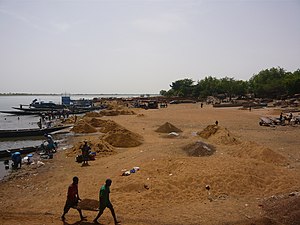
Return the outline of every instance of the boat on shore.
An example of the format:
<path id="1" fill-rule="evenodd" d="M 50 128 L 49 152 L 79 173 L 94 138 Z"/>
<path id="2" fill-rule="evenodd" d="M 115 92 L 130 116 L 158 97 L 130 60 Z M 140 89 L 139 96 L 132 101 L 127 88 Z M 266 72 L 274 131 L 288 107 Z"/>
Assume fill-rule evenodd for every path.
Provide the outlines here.
<path id="1" fill-rule="evenodd" d="M 16 152 L 20 152 L 23 156 L 23 154 L 27 154 L 38 151 L 39 149 L 40 151 L 40 146 L 33 146 L 29 147 L 26 147 L 13 149 L 1 150 L 0 151 L 0 158 L 4 158 L 11 157 L 12 154 Z"/>
<path id="2" fill-rule="evenodd" d="M 33 136 L 42 136 L 46 133 L 50 133 L 54 132 L 67 128 L 72 127 L 69 125 L 67 126 L 57 126 L 48 128 L 38 129 L 40 128 L 26 129 L 8 130 L 0 130 L 0 138 L 15 138 Z"/>
<path id="3" fill-rule="evenodd" d="M 25 111 L 0 111 L 1 113 L 15 115 L 28 115 L 37 116 L 41 115 L 41 112 Z"/>

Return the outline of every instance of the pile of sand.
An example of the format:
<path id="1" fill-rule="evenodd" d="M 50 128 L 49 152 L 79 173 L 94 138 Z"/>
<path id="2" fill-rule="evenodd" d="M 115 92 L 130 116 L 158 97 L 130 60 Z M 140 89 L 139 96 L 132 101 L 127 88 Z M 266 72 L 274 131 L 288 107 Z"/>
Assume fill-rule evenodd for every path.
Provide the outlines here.
<path id="1" fill-rule="evenodd" d="M 81 120 L 79 121 L 75 124 L 71 130 L 72 132 L 79 133 L 93 133 L 98 131 L 92 126 L 83 120 Z"/>
<path id="2" fill-rule="evenodd" d="M 218 144 L 228 145 L 232 145 L 239 144 L 240 142 L 230 131 L 225 128 L 220 126 L 214 125 L 208 125 L 203 131 L 199 132 L 196 133 L 203 138 L 207 139 Z"/>
<path id="3" fill-rule="evenodd" d="M 181 130 L 170 123 L 168 122 L 166 122 L 166 123 L 162 125 L 154 131 L 161 133 L 168 133 L 175 132 L 179 133 L 177 132 L 182 132 L 182 130 Z"/>
<path id="4" fill-rule="evenodd" d="M 121 127 L 110 131 L 105 135 L 103 139 L 113 146 L 116 147 L 135 147 L 141 145 L 143 140 L 143 137 L 138 134 L 132 132 L 124 128 Z"/>
<path id="5" fill-rule="evenodd" d="M 239 145 L 233 150 L 229 151 L 229 154 L 235 157 L 247 158 L 251 158 L 269 163 L 280 164 L 280 165 L 285 164 L 287 163 L 287 159 L 285 157 L 278 153 L 268 148 L 258 144 L 254 142 L 244 142 Z"/>
<path id="6" fill-rule="evenodd" d="M 75 123 L 75 116 L 71 116 L 62 121 L 63 124 L 71 124 Z"/>
<path id="7" fill-rule="evenodd" d="M 93 127 L 97 127 L 100 132 L 105 133 L 106 133 L 115 129 L 117 129 L 121 128 L 121 125 L 120 125 L 115 122 L 111 120 L 105 120 L 94 118 L 92 118 L 89 122 Z"/>
<path id="8" fill-rule="evenodd" d="M 199 132 L 196 133 L 203 138 L 208 139 L 209 137 L 217 132 L 219 128 L 219 126 L 215 125 L 208 125 L 203 131 Z"/>
<path id="9" fill-rule="evenodd" d="M 104 110 L 99 112 L 100 115 L 105 116 L 111 116 L 126 115 L 135 115 L 135 112 L 131 110 L 127 110 L 123 109 L 121 110 L 115 109 L 117 110 Z"/>
<path id="10" fill-rule="evenodd" d="M 186 151 L 189 156 L 201 157 L 202 156 L 210 156 L 214 154 L 215 152 L 216 151 L 214 146 L 210 145 L 200 141 L 195 142 L 197 143 L 189 144 L 183 147 L 183 150 Z"/>
<path id="11" fill-rule="evenodd" d="M 299 192 L 295 192 L 288 195 L 280 196 L 273 196 L 270 198 L 264 201 L 262 205 L 263 210 L 266 212 L 266 217 L 271 218 L 276 221 L 280 223 L 277 224 L 281 224 L 298 225 L 300 222 L 300 196 Z"/>
<path id="12" fill-rule="evenodd" d="M 111 155 L 115 153 L 115 148 L 105 141 L 100 139 L 93 139 L 88 141 L 88 145 L 91 147 L 91 151 L 98 153 L 95 155 L 99 156 L 102 156 Z M 79 155 L 82 153 L 81 148 L 84 143 L 82 142 L 76 142 L 73 147 L 67 150 L 66 151 L 66 155 L 69 156 L 74 156 Z"/>
<path id="13" fill-rule="evenodd" d="M 92 111 L 93 112 L 87 112 L 84 117 L 102 117 L 102 115 L 100 113 Z"/>

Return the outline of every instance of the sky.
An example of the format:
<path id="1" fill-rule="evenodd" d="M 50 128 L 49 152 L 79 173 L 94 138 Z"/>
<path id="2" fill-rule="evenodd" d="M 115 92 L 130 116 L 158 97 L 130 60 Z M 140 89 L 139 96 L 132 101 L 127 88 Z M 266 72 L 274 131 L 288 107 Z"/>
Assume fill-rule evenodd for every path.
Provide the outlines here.
<path id="1" fill-rule="evenodd" d="M 172 83 L 177 80 L 188 78 L 196 82 L 208 76 L 219 78 L 230 77 L 239 80 L 247 80 L 262 70 L 280 66 L 291 73 L 300 68 L 300 0 L 267 0 L 263 1 L 245 0 L 218 1 L 196 0 L 0 0 L 0 93 L 16 92 L 29 93 L 58 93 L 141 94 L 157 94 L 162 90 L 169 90 Z"/>

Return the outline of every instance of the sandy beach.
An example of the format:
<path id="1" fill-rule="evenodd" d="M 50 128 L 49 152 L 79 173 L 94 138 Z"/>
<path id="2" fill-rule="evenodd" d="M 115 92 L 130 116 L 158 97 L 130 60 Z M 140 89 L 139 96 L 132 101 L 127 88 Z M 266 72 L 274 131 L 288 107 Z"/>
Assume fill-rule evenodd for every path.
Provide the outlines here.
<path id="1" fill-rule="evenodd" d="M 235 108 L 214 108 L 210 105 L 205 105 L 202 109 L 199 102 L 195 104 L 180 104 L 154 110 L 134 109 L 125 109 L 130 113 L 115 116 L 91 114 L 78 121 L 74 128 L 77 134 L 66 141 L 74 148 L 65 150 L 59 149 L 52 160 L 44 160 L 45 165 L 40 167 L 36 165 L 25 166 L 0 183 L 0 224 L 6 225 L 29 224 L 39 225 L 44 224 L 92 224 L 97 212 L 88 210 L 82 211 L 87 217 L 87 221 L 79 221 L 78 211 L 71 209 L 67 215 L 65 223 L 60 220 L 66 198 L 66 193 L 73 176 L 79 176 L 79 192 L 81 199 L 89 199 L 98 200 L 99 189 L 107 178 L 112 178 L 111 197 L 118 219 L 125 225 L 184 225 L 218 225 L 225 224 L 229 225 L 300 224 L 300 126 L 288 126 L 266 127 L 258 125 L 260 116 L 273 115 L 279 116 L 278 109 L 274 108 L 253 109 L 252 111 Z M 78 152 L 80 143 L 86 139 L 92 146 L 92 151 L 97 151 L 96 160 L 83 167 L 74 160 Z M 113 219 L 108 208 L 99 220 L 101 224 L 113 224 Z M 134 167 L 140 167 L 139 171 L 128 176 L 121 176 L 124 171 Z M 169 126 L 162 126 L 167 122 L 181 131 L 169 136 Z M 216 119 L 220 123 L 214 127 Z M 85 131 L 92 133 L 81 133 Z"/>

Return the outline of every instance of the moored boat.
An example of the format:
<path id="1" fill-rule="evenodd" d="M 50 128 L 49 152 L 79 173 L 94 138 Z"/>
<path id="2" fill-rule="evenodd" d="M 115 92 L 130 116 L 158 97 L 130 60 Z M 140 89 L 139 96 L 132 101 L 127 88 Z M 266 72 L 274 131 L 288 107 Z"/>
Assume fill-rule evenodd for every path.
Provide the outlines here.
<path id="1" fill-rule="evenodd" d="M 12 154 L 16 152 L 20 152 L 22 154 L 28 154 L 39 150 L 40 148 L 40 146 L 33 146 L 29 147 L 26 147 L 13 149 L 1 150 L 0 151 L 0 158 L 12 157 L 11 156 Z"/>
<path id="2" fill-rule="evenodd" d="M 41 129 L 37 128 L 29 129 L 9 130 L 0 130 L 0 138 L 16 138 L 20 137 L 37 136 L 41 136 L 45 134 L 46 133 L 50 133 L 61 130 L 67 128 L 72 127 L 70 126 L 55 126 L 57 127 L 53 127 Z"/>

